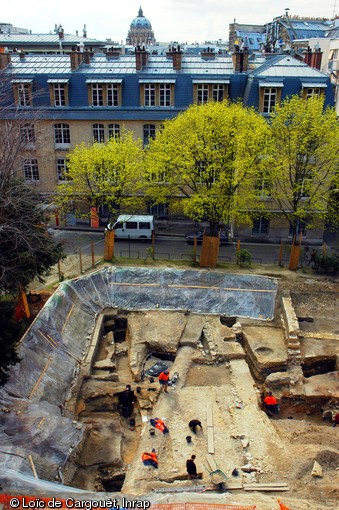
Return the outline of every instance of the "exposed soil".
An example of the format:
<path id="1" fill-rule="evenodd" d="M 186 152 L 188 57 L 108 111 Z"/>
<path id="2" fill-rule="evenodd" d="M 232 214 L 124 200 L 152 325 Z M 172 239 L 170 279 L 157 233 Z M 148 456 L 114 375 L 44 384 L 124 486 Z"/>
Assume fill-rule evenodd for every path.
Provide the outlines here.
<path id="1" fill-rule="evenodd" d="M 171 487 L 183 488 L 202 483 L 211 487 L 210 470 L 206 457 L 226 474 L 228 483 L 286 482 L 290 490 L 285 492 L 247 492 L 232 489 L 226 494 L 215 494 L 214 502 L 254 503 L 262 510 L 276 509 L 278 498 L 294 510 L 336 510 L 339 497 L 339 427 L 333 428 L 330 421 L 322 418 L 323 404 L 330 402 L 339 406 L 339 398 L 330 394 L 316 397 L 294 397 L 283 387 L 276 390 L 282 406 L 280 416 L 269 419 L 260 407 L 260 392 L 264 390 L 263 381 L 268 373 L 286 369 L 280 329 L 281 325 L 280 297 L 290 293 L 302 335 L 301 344 L 303 370 L 306 377 L 338 371 L 339 341 L 339 287 L 337 281 L 308 274 L 290 272 L 284 269 L 249 271 L 279 277 L 279 290 L 275 318 L 269 325 L 271 330 L 261 329 L 258 336 L 252 339 L 253 353 L 258 363 L 258 371 L 263 370 L 261 381 L 252 369 L 246 344 L 241 357 L 236 338 L 229 338 L 223 343 L 234 350 L 230 361 L 224 353 L 222 361 L 201 343 L 201 330 L 197 327 L 197 336 L 190 351 L 182 337 L 181 323 L 170 314 L 172 322 L 167 326 L 165 314 L 152 317 L 133 314 L 134 327 L 128 316 L 127 337 L 117 335 L 114 363 L 117 379 L 109 381 L 88 380 L 83 388 L 79 419 L 89 425 L 89 434 L 83 449 L 72 458 L 73 465 L 68 467 L 69 483 L 82 488 L 100 490 L 119 490 L 136 496 L 151 494 L 152 499 L 160 501 L 164 497 L 160 490 Z M 180 373 L 179 383 L 169 390 L 169 394 L 160 394 L 157 382 L 139 381 L 136 377 L 138 370 L 131 364 L 131 345 L 141 345 L 141 334 L 146 338 L 156 336 L 156 331 L 161 331 L 162 352 L 166 352 L 166 341 L 174 343 L 173 336 L 178 335 L 176 349 L 171 343 L 171 352 L 177 355 L 174 363 L 170 362 L 172 370 Z M 135 426 L 131 428 L 129 421 L 118 415 L 114 393 L 130 383 L 141 388 L 134 411 Z M 193 453 L 197 454 L 197 465 L 203 480 L 186 481 L 185 461 Z M 149 434 L 149 418 L 156 415 L 164 419 L 169 426 L 170 434 L 164 437 L 158 430 L 154 437 Z M 146 467 L 140 462 L 141 452 L 156 448 L 159 458 L 159 470 Z M 191 418 L 200 418 L 204 426 L 191 443 L 187 444 L 186 437 L 190 432 L 187 425 Z M 207 418 L 209 406 L 213 409 L 213 434 L 215 454 L 208 454 L 209 444 L 207 429 Z M 253 321 L 239 320 L 255 337 L 255 329 L 263 325 Z M 323 474 L 322 478 L 311 476 L 315 460 L 322 466 Z M 196 500 L 201 502 L 205 496 L 185 493 L 180 501 Z M 97 360 L 104 360 L 109 352 L 103 343 L 98 351 Z M 173 501 L 180 496 L 167 492 L 164 502 Z M 256 468 L 252 472 L 241 471 L 241 466 L 250 464 Z M 240 470 L 241 477 L 232 477 L 233 468 Z M 220 327 L 228 328 L 227 318 L 221 321 Z M 133 361 L 143 350 L 133 351 Z M 133 331 L 140 331 L 140 338 L 133 337 Z M 95 375 L 101 376 L 108 372 L 98 370 Z M 155 496 L 152 490 L 157 488 L 160 492 Z M 179 329 L 174 329 L 174 319 Z M 182 357 L 180 351 L 187 348 Z M 186 363 L 189 357 L 194 362 Z M 154 345 L 148 352 L 154 352 Z"/>

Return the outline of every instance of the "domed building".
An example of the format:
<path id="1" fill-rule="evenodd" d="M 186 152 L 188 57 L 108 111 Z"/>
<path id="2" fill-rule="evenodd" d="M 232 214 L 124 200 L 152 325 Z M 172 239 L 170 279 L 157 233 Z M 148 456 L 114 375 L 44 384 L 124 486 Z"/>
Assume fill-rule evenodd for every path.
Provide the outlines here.
<path id="1" fill-rule="evenodd" d="M 135 46 L 142 45 L 147 45 L 155 43 L 154 33 L 150 22 L 143 14 L 142 9 L 140 5 L 138 16 L 134 18 L 130 26 L 126 40 L 126 44 Z"/>

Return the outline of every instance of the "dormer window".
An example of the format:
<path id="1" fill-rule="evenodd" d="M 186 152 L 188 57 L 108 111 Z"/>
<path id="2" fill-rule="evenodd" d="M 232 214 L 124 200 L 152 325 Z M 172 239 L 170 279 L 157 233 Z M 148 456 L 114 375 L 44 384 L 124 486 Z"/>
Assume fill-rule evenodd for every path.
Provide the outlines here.
<path id="1" fill-rule="evenodd" d="M 304 82 L 306 83 L 302 83 L 302 96 L 304 99 L 308 99 L 314 97 L 319 97 L 324 94 L 328 84 L 319 82 L 320 83 L 311 83 Z"/>
<path id="2" fill-rule="evenodd" d="M 97 107 L 116 107 L 121 106 L 122 102 L 122 79 L 87 79 L 86 82 L 88 86 L 88 101 L 90 106 Z"/>
<path id="3" fill-rule="evenodd" d="M 20 107 L 32 107 L 32 88 L 33 80 L 12 80 L 14 88 L 14 93 L 16 104 Z"/>
<path id="4" fill-rule="evenodd" d="M 50 102 L 52 106 L 59 107 L 63 107 L 68 106 L 69 103 L 68 98 L 69 94 L 68 85 L 69 79 L 50 79 L 46 81 L 49 85 L 50 97 Z"/>
<path id="5" fill-rule="evenodd" d="M 198 104 L 204 104 L 211 100 L 220 102 L 228 98 L 228 94 L 229 80 L 211 80 L 206 79 L 202 80 L 193 80 L 193 92 L 194 102 Z"/>
<path id="6" fill-rule="evenodd" d="M 281 100 L 281 93 L 283 86 L 283 82 L 260 82 L 259 85 L 260 90 L 259 99 L 259 111 L 266 114 L 269 114 L 273 112 L 277 104 L 279 104 Z"/>

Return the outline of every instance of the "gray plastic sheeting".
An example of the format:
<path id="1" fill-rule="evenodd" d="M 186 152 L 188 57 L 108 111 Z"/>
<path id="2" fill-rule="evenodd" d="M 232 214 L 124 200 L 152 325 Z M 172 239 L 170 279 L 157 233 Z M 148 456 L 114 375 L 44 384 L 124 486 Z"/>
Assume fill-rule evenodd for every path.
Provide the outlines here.
<path id="1" fill-rule="evenodd" d="M 34 480 L 32 474 L 32 460 L 39 478 L 43 478 L 41 489 L 47 495 L 48 481 L 58 480 L 60 468 L 64 466 L 72 451 L 82 439 L 84 428 L 65 412 L 65 417 L 61 411 L 62 405 L 70 396 L 80 365 L 86 354 L 95 324 L 96 315 L 106 308 L 112 307 L 124 310 L 189 310 L 196 313 L 207 313 L 269 320 L 273 318 L 277 286 L 276 280 L 262 276 L 229 274 L 207 271 L 110 267 L 75 280 L 62 283 L 43 308 L 20 344 L 19 353 L 22 362 L 11 369 L 9 381 L 0 391 L 0 482 L 3 491 L 24 491 L 28 494 L 38 494 L 39 480 Z M 60 485 L 60 493 L 67 492 L 67 488 Z"/>

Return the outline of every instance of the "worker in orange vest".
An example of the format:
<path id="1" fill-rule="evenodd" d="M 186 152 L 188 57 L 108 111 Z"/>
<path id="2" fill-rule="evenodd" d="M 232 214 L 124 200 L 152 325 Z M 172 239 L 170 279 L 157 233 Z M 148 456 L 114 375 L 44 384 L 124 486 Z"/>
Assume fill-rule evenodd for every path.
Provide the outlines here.
<path id="1" fill-rule="evenodd" d="M 272 394 L 272 392 L 269 392 L 267 396 L 265 397 L 264 402 L 265 409 L 268 416 L 273 416 L 274 414 L 278 414 L 279 412 L 278 404 L 276 399 Z"/>
<path id="2" fill-rule="evenodd" d="M 170 371 L 166 370 L 162 372 L 161 372 L 158 379 L 161 387 L 161 390 L 165 392 L 169 392 L 167 391 L 169 380 L 169 372 Z"/>
<path id="3" fill-rule="evenodd" d="M 157 455 L 154 448 L 153 448 L 151 452 L 144 452 L 142 455 L 142 461 L 145 466 L 153 466 L 154 468 L 158 468 L 158 464 Z"/>
<path id="4" fill-rule="evenodd" d="M 164 434 L 170 433 L 168 428 L 165 424 L 164 421 L 158 418 L 154 418 L 156 419 L 150 419 L 150 423 L 151 425 L 159 430 Z"/>

